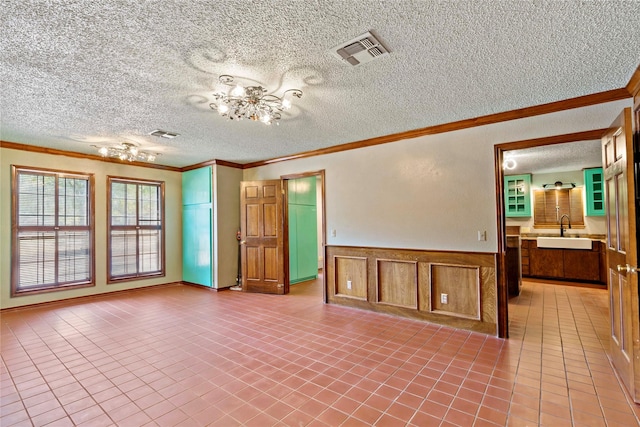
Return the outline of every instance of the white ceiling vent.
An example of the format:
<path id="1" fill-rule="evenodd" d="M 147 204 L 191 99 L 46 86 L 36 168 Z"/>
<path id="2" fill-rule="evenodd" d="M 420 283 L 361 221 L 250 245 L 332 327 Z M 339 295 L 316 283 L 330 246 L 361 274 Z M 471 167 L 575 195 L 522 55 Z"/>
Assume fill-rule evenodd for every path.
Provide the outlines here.
<path id="1" fill-rule="evenodd" d="M 162 130 L 155 130 L 150 133 L 150 135 L 170 139 L 177 137 L 179 134 L 166 131 Z"/>
<path id="2" fill-rule="evenodd" d="M 338 58 L 353 66 L 356 66 L 373 60 L 380 57 L 387 55 L 389 52 L 376 37 L 369 32 L 367 32 L 359 36 L 354 39 L 330 49 L 331 53 Z"/>

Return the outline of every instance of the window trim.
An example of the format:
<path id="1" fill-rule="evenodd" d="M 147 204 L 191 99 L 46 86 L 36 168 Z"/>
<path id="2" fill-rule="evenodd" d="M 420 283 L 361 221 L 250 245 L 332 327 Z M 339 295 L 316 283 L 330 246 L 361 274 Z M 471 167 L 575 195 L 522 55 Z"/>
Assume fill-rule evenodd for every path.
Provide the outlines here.
<path id="1" fill-rule="evenodd" d="M 10 264 L 11 274 L 10 297 L 14 297 L 39 294 L 74 289 L 92 287 L 96 286 L 95 243 L 95 177 L 93 173 L 84 173 L 55 169 L 15 165 L 11 165 L 11 260 Z M 76 228 L 72 226 L 31 226 L 19 227 L 18 220 L 19 212 L 18 175 L 23 172 L 44 175 L 55 175 L 56 181 L 61 177 L 86 179 L 89 185 L 88 200 L 88 225 L 81 227 L 89 230 L 89 280 L 81 282 L 45 285 L 30 289 L 18 289 L 20 264 L 18 235 L 20 230 L 24 229 L 36 231 L 62 231 Z M 56 184 L 56 204 L 58 194 Z M 58 214 L 56 209 L 56 222 Z M 58 251 L 56 247 L 56 260 Z"/>
<path id="2" fill-rule="evenodd" d="M 533 217 L 534 221 L 533 228 L 544 229 L 560 229 L 559 221 L 553 220 L 549 222 L 536 221 L 536 209 L 537 205 L 536 198 L 548 194 L 554 194 L 558 197 L 566 194 L 566 201 L 569 207 L 568 213 L 571 227 L 575 229 L 585 229 L 584 194 L 582 187 L 577 187 L 575 188 L 566 188 L 558 190 L 554 189 L 542 189 L 534 190 L 533 194 L 534 204 L 534 208 Z M 574 207 L 572 202 L 576 202 L 575 209 L 580 211 L 580 217 L 571 216 L 572 210 Z M 540 213 L 546 220 L 546 208 L 544 214 Z M 574 192 L 579 194 L 573 197 Z"/>
<path id="3" fill-rule="evenodd" d="M 118 176 L 113 176 L 107 175 L 107 222 L 106 226 L 107 248 L 107 257 L 106 272 L 107 284 L 113 284 L 125 282 L 162 277 L 166 277 L 166 252 L 165 248 L 166 244 L 165 197 L 165 181 L 151 180 Z M 161 268 L 158 272 L 144 273 L 138 273 L 132 275 L 113 277 L 111 272 L 112 260 L 112 243 L 111 239 L 112 231 L 112 183 L 115 181 L 129 184 L 158 185 L 160 194 L 161 221 L 160 229 L 161 237 L 160 251 L 161 257 Z M 159 229 L 152 226 L 146 226 L 145 229 Z M 127 226 L 118 226 L 116 229 L 126 229 Z M 129 227 L 140 227 L 138 226 L 128 226 Z M 136 208 L 139 209 L 138 203 Z M 137 211 L 136 216 L 139 216 Z"/>

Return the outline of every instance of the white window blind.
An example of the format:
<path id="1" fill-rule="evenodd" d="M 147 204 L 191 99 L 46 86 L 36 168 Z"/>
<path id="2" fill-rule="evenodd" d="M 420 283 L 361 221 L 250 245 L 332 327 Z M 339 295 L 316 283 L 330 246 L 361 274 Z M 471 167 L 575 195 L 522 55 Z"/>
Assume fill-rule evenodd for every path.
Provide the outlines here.
<path id="1" fill-rule="evenodd" d="M 163 237 L 164 233 L 163 214 L 164 198 L 163 183 L 159 182 L 129 180 L 118 178 L 109 178 L 110 195 L 109 204 L 109 280 L 114 281 L 142 277 L 164 275 L 164 246 Z"/>
<path id="2" fill-rule="evenodd" d="M 16 226 L 13 233 L 12 270 L 12 295 L 30 292 L 89 285 L 93 284 L 93 260 L 91 200 L 92 177 L 88 175 L 78 175 L 46 170 L 37 170 L 13 167 L 13 181 L 14 201 L 12 219 Z"/>

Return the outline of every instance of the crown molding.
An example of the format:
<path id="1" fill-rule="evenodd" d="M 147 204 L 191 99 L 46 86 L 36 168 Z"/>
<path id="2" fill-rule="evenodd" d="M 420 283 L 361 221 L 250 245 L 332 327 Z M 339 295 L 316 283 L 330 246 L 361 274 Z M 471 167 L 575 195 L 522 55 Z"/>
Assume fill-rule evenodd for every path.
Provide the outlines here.
<path id="1" fill-rule="evenodd" d="M 557 135 L 532 139 L 515 141 L 496 144 L 495 148 L 503 151 L 524 149 L 546 145 L 550 145 L 573 142 L 597 140 L 601 139 L 607 130 L 608 129 L 604 128 L 567 134 Z"/>
<path id="2" fill-rule="evenodd" d="M 636 69 L 629 82 L 626 87 L 627 90 L 631 96 L 636 96 L 640 95 L 640 64 Z"/>
<path id="3" fill-rule="evenodd" d="M 59 155 L 69 157 L 99 161 L 113 163 L 122 164 L 123 162 L 117 159 L 107 158 L 97 155 L 87 154 L 56 149 L 51 148 L 4 141 L 0 140 L 0 148 L 4 148 L 24 151 L 54 155 Z M 130 165 L 177 172 L 181 172 L 181 168 L 174 167 L 151 163 L 134 161 L 125 163 L 124 164 Z"/>
<path id="4" fill-rule="evenodd" d="M 211 160 L 192 165 L 187 166 L 180 168 L 181 172 L 185 172 L 203 167 L 214 165 L 218 165 L 230 167 L 232 168 L 243 169 L 244 165 L 237 163 L 232 162 L 218 159 Z"/>
<path id="5" fill-rule="evenodd" d="M 564 100 L 483 116 L 423 128 L 364 140 L 334 146 L 266 160 L 244 164 L 243 169 L 258 167 L 280 162 L 334 153 L 378 145 L 429 135 L 444 133 L 530 117 L 557 112 L 625 99 L 630 97 L 627 88 L 616 89 Z"/>

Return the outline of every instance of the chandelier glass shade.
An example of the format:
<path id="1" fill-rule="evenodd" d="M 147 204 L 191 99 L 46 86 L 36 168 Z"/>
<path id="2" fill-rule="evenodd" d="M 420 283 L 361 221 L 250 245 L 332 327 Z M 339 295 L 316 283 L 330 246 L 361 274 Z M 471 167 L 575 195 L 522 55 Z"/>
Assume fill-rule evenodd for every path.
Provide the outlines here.
<path id="1" fill-rule="evenodd" d="M 231 120 L 236 120 L 249 119 L 253 121 L 259 121 L 270 126 L 273 123 L 277 124 L 281 117 L 281 112 L 291 108 L 293 97 L 301 98 L 303 91 L 296 89 L 290 89 L 284 92 L 281 98 L 272 94 L 267 94 L 267 89 L 261 86 L 250 86 L 244 87 L 238 84 L 234 84 L 234 77 L 229 75 L 220 75 L 219 82 L 230 87 L 226 93 L 222 92 L 218 92 L 213 94 L 215 102 L 210 103 L 210 107 L 218 112 L 221 116 Z"/>
<path id="2" fill-rule="evenodd" d="M 92 146 L 98 149 L 99 154 L 103 157 L 118 158 L 122 161 L 127 161 L 132 162 L 136 161 L 149 162 L 154 162 L 156 158 L 159 154 L 155 153 L 151 153 L 139 150 L 133 143 L 124 142 L 119 145 L 107 147 L 105 146 Z"/>

